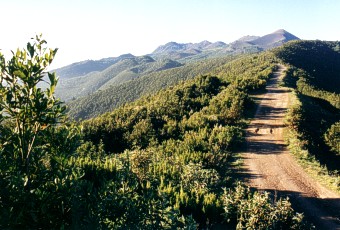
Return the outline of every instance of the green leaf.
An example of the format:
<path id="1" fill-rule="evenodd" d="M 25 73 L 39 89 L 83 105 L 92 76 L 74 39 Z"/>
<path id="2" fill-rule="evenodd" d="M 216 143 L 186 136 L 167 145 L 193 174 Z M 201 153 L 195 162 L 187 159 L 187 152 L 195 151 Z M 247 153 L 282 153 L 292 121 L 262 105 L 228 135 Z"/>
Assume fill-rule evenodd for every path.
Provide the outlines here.
<path id="1" fill-rule="evenodd" d="M 13 76 L 14 75 L 20 78 L 21 79 L 25 80 L 26 79 L 27 79 L 26 75 L 20 70 L 17 70 L 13 72 Z"/>
<path id="2" fill-rule="evenodd" d="M 27 45 L 27 49 L 30 55 L 30 57 L 33 57 L 35 52 L 34 46 L 32 46 L 28 41 Z"/>
<path id="3" fill-rule="evenodd" d="M 56 76 L 56 75 L 55 71 L 54 73 L 48 73 L 48 75 L 51 85 L 56 85 L 58 80 Z"/>
<path id="4" fill-rule="evenodd" d="M 48 73 L 48 75 L 50 82 L 50 91 L 51 95 L 53 94 L 58 81 L 58 78 L 56 77 L 56 73 Z"/>

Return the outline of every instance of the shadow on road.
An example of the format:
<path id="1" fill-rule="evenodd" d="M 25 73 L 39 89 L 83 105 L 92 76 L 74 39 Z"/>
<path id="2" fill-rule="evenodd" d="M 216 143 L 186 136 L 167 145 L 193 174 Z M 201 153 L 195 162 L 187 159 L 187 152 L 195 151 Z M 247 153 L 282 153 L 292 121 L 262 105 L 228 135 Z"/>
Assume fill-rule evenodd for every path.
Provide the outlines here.
<path id="1" fill-rule="evenodd" d="M 306 220 L 314 225 L 315 225 L 316 229 L 340 229 L 340 210 L 338 206 L 340 199 L 325 199 L 305 196 L 305 194 L 299 192 L 286 190 L 260 189 L 262 190 L 255 189 L 257 188 L 249 187 L 253 191 L 264 192 L 268 192 L 272 201 L 274 202 L 284 198 L 288 198 L 296 212 L 304 214 Z M 240 169 L 240 170 L 236 172 L 237 176 L 243 181 L 247 183 L 247 181 L 262 177 L 264 175 L 254 174 L 244 169 Z M 323 210 L 321 214 L 319 210 Z M 308 209 L 305 208 L 308 207 Z"/>

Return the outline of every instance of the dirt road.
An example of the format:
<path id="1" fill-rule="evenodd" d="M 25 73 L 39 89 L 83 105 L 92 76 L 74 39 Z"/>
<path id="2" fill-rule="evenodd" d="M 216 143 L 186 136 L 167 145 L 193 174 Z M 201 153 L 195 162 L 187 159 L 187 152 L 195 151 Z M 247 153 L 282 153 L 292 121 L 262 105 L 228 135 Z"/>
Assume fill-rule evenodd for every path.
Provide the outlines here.
<path id="1" fill-rule="evenodd" d="M 285 67 L 280 64 L 278 69 L 270 80 L 267 86 L 267 92 L 257 96 L 259 103 L 255 116 L 247 130 L 247 151 L 243 154 L 244 164 L 244 173 L 246 176 L 248 185 L 259 190 L 271 191 L 278 196 L 289 197 L 292 203 L 294 208 L 300 212 L 304 212 L 306 217 L 314 223 L 318 229 L 340 229 L 340 196 L 333 192 L 326 189 L 309 177 L 295 161 L 286 148 L 283 136 L 284 118 L 289 102 L 289 90 L 278 87 L 278 80 L 282 75 Z"/>

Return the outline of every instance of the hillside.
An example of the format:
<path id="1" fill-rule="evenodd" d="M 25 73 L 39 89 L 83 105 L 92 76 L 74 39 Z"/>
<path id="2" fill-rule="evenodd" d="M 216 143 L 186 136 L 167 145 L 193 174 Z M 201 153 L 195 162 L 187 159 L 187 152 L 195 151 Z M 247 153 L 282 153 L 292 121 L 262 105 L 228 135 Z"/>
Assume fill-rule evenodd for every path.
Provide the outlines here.
<path id="1" fill-rule="evenodd" d="M 56 90 L 56 95 L 64 101 L 66 101 L 84 96 L 86 96 L 99 90 L 105 89 L 112 85 L 120 84 L 124 82 L 132 80 L 148 73 L 160 71 L 181 66 L 181 64 L 175 61 L 169 60 L 160 60 L 156 61 L 148 56 L 137 57 L 125 58 L 111 65 L 105 69 L 101 71 L 97 71 L 89 73 L 83 76 L 76 77 L 65 79 L 60 79 L 60 83 Z"/>
<path id="2" fill-rule="evenodd" d="M 332 92 L 339 94 L 340 92 L 340 64 L 340 42 L 312 41 L 305 41 L 303 42 L 294 42 L 287 45 L 276 51 L 277 56 L 286 62 L 298 68 L 303 69 L 306 74 L 306 79 L 311 86 L 316 87 L 321 90 Z"/>
<path id="3" fill-rule="evenodd" d="M 154 93 L 160 90 L 177 84 L 182 81 L 190 79 L 198 75 L 206 74 L 232 60 L 238 57 L 235 56 L 230 57 L 211 59 L 204 61 L 191 63 L 180 67 L 164 70 L 147 74 L 139 78 L 120 84 L 110 86 L 106 89 L 101 90 L 85 97 L 68 102 L 68 112 L 69 116 L 75 119 L 84 119 L 94 117 L 106 112 L 108 112 L 117 107 L 125 103 L 133 101 L 141 97 L 141 96 Z"/>
<path id="4" fill-rule="evenodd" d="M 170 59 L 162 59 L 164 60 L 154 61 L 144 65 L 138 65 L 133 68 L 127 69 L 121 72 L 101 87 L 100 86 L 100 90 L 109 88 L 109 87 L 113 85 L 117 85 L 134 79 L 152 73 L 154 73 L 165 70 L 179 67 L 183 66 L 181 63 L 174 61 Z"/>
<path id="5" fill-rule="evenodd" d="M 244 36 L 240 38 L 233 42 L 250 42 L 259 38 L 261 37 L 259 36 L 245 35 L 247 36 Z"/>
<path id="6" fill-rule="evenodd" d="M 94 60 L 88 60 L 80 62 L 74 63 L 70 65 L 53 70 L 53 72 L 56 72 L 57 76 L 61 79 L 73 78 L 74 77 L 83 76 L 89 73 L 97 71 L 101 71 L 114 64 L 118 62 L 127 58 L 131 58 L 135 57 L 131 54 L 125 54 L 118 57 L 106 58 L 101 59 L 96 61 Z"/>

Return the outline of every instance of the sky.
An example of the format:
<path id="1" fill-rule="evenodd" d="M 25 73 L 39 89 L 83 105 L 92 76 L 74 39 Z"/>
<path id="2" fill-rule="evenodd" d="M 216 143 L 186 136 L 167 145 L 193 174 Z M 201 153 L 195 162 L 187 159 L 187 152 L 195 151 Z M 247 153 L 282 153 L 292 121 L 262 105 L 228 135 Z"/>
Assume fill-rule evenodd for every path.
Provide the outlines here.
<path id="1" fill-rule="evenodd" d="M 137 56 L 151 53 L 160 45 L 173 41 L 181 43 L 194 43 L 206 40 L 212 42 L 221 41 L 229 43 L 245 35 L 255 35 L 262 36 L 280 29 L 284 29 L 302 39 L 340 40 L 340 32 L 338 23 L 340 22 L 340 0 L 28 0 L 0 0 L 0 51 L 9 57 L 10 51 L 20 47 L 24 47 L 31 37 L 41 33 L 48 43 L 48 47 L 59 49 L 51 68 L 56 68 L 76 62 L 90 59 L 95 60 L 108 57 L 115 57 L 126 53 L 130 53 Z"/>

